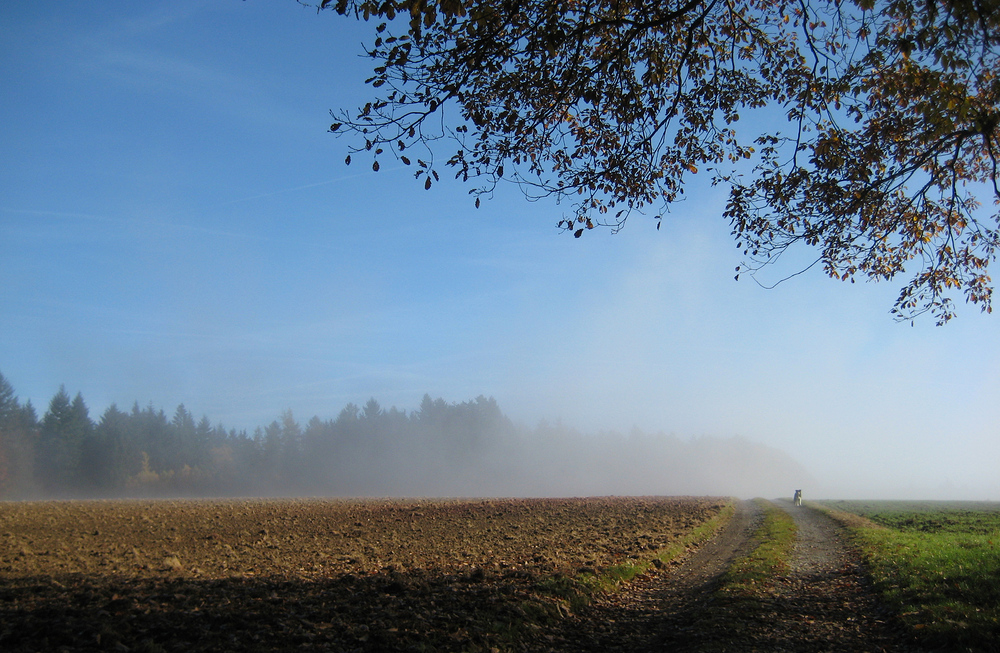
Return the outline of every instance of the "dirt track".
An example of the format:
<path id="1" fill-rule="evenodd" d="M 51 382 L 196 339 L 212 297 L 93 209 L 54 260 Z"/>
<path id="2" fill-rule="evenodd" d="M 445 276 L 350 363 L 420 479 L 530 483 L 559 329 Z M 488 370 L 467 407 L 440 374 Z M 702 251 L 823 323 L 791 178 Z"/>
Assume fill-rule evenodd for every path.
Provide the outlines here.
<path id="1" fill-rule="evenodd" d="M 733 517 L 720 533 L 677 566 L 644 575 L 631 583 L 626 589 L 592 606 L 566 623 L 561 645 L 554 648 L 569 651 L 670 651 L 685 650 L 702 639 L 694 629 L 720 577 L 735 558 L 750 551 L 753 543 L 750 536 L 760 522 L 761 512 L 754 503 L 740 502 Z"/>
<path id="2" fill-rule="evenodd" d="M 897 652 L 922 650 L 904 642 L 905 638 L 879 605 L 864 576 L 857 556 L 845 543 L 841 527 L 820 512 L 780 500 L 775 503 L 793 515 L 799 531 L 788 574 L 777 579 L 773 587 L 764 588 L 753 603 L 725 604 L 711 595 L 730 562 L 753 548 L 752 534 L 761 519 L 760 509 L 750 502 L 742 502 L 732 520 L 720 534 L 676 568 L 645 576 L 617 595 L 577 616 L 564 638 L 561 650 L 588 651 L 645 651 L 696 652 L 803 651 Z"/>

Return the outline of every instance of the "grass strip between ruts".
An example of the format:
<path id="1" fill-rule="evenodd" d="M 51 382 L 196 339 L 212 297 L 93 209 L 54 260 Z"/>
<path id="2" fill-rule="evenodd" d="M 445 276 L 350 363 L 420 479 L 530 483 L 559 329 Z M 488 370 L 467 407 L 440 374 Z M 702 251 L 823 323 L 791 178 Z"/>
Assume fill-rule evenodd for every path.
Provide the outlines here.
<path id="1" fill-rule="evenodd" d="M 751 553 L 734 561 L 721 580 L 721 584 L 716 593 L 717 598 L 726 599 L 752 599 L 762 590 L 772 586 L 776 577 L 787 573 L 789 566 L 789 559 L 796 540 L 797 528 L 791 515 L 771 502 L 759 498 L 754 500 L 764 513 L 763 521 L 753 535 L 758 544 Z"/>

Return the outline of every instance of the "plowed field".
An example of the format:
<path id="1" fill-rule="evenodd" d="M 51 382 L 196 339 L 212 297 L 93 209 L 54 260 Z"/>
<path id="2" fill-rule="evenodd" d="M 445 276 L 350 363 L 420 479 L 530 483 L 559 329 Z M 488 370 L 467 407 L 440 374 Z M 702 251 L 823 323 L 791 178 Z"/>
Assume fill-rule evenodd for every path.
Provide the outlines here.
<path id="1" fill-rule="evenodd" d="M 108 650 L 112 651 L 273 650 L 517 650 L 536 647 L 546 639 L 546 623 L 560 620 L 567 608 L 552 591 L 562 577 L 605 570 L 627 561 L 649 560 L 721 511 L 727 501 L 708 498 L 600 498 L 555 500 L 387 501 L 302 500 L 0 503 L 0 651 Z"/>

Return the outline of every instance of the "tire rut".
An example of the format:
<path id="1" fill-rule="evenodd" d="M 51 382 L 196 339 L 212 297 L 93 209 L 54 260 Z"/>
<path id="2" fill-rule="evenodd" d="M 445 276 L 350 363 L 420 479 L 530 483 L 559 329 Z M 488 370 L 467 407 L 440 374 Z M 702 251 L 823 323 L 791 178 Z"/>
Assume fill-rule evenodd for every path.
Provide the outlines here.
<path id="1" fill-rule="evenodd" d="M 707 652 L 741 653 L 755 651 L 832 651 L 905 653 L 921 651 L 890 612 L 881 606 L 867 578 L 858 554 L 847 544 L 842 527 L 814 508 L 793 506 L 787 499 L 774 502 L 792 516 L 798 528 L 798 538 L 789 563 L 789 571 L 749 600 L 730 601 L 713 597 L 721 576 L 735 559 L 750 552 L 756 543 L 751 536 L 763 517 L 760 510 L 753 502 L 739 502 L 735 515 L 721 532 L 676 567 L 644 575 L 619 592 L 601 600 L 567 620 L 559 627 L 560 633 L 542 637 L 536 650 L 558 651 Z"/>
<path id="2" fill-rule="evenodd" d="M 686 558 L 666 569 L 653 568 L 621 590 L 600 600 L 560 624 L 558 633 L 550 633 L 532 650 L 596 652 L 677 650 L 678 638 L 683 641 L 695 636 L 691 630 L 704 606 L 710 600 L 721 576 L 735 559 L 749 552 L 753 545 L 751 536 L 763 517 L 760 509 L 752 502 L 740 501 L 732 518 L 713 538 L 700 546 Z"/>
<path id="3" fill-rule="evenodd" d="M 722 647 L 709 650 L 744 651 L 764 650 L 777 651 L 803 651 L 898 652 L 922 650 L 908 642 L 894 615 L 881 605 L 869 581 L 857 552 L 847 543 L 845 530 L 825 514 L 807 506 L 795 506 L 788 499 L 773 502 L 792 516 L 799 531 L 786 576 L 777 578 L 773 588 L 761 597 L 761 610 L 755 621 L 763 622 L 764 628 L 750 628 Z"/>

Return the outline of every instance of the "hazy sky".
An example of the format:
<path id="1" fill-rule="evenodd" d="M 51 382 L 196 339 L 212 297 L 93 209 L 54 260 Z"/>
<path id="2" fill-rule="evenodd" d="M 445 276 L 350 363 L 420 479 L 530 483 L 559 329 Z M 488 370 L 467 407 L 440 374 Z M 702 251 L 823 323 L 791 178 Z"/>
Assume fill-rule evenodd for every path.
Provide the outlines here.
<path id="1" fill-rule="evenodd" d="M 329 110 L 363 104 L 370 66 L 359 54 L 373 27 L 282 1 L 0 3 L 0 373 L 42 413 L 60 385 L 83 395 L 95 420 L 109 404 L 151 403 L 170 412 L 178 404 L 229 427 L 253 429 L 291 409 L 301 423 L 375 396 L 383 405 L 415 410 L 425 392 L 455 402 L 492 394 L 506 413 L 524 424 L 560 419 L 582 431 L 643 429 L 686 436 L 742 436 L 783 449 L 814 472 L 828 496 L 1000 498 L 1000 320 L 965 305 L 949 326 L 896 324 L 888 313 L 902 283 L 844 285 L 812 270 L 770 290 L 732 276 L 740 259 L 721 213 L 726 193 L 699 180 L 662 226 L 636 215 L 620 235 L 598 230 L 577 241 L 554 226 L 568 208 L 524 201 L 515 189 L 504 189 L 476 211 L 464 185 L 447 181 L 426 192 L 404 167 L 385 159 L 378 175 L 361 155 L 346 168 L 347 140 L 328 135 Z M 810 253 L 764 274 L 769 282 L 795 271 Z"/>

